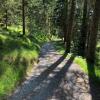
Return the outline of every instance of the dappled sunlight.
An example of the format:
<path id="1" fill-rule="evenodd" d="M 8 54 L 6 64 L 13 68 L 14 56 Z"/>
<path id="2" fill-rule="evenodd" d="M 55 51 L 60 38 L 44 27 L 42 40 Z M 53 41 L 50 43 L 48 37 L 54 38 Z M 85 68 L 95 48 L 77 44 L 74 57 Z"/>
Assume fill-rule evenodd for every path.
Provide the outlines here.
<path id="1" fill-rule="evenodd" d="M 62 82 L 57 90 L 55 90 L 54 96 L 52 96 L 53 99 L 62 100 L 74 100 L 72 99 L 81 100 L 87 100 L 85 99 L 91 100 L 90 89 L 89 85 L 87 84 L 89 83 L 88 80 L 88 76 L 82 72 L 78 71 L 68 71 L 70 72 L 66 73 L 65 77 L 63 78 L 63 82 Z"/>
<path id="2" fill-rule="evenodd" d="M 30 100 L 33 99 L 35 100 L 40 99 L 44 99 L 42 100 L 46 99 L 50 98 L 49 97 L 53 95 L 54 92 L 61 82 L 61 80 L 62 80 L 64 76 L 67 71 L 67 70 L 70 66 L 72 62 L 71 60 L 74 58 L 72 57 L 66 62 L 65 63 L 64 67 L 62 64 L 62 68 L 60 67 L 59 69 L 59 66 L 55 69 L 54 70 L 52 73 L 51 71 L 52 75 L 50 73 L 47 79 L 40 84 L 41 87 L 36 90 L 33 91 L 33 96 L 32 94 L 28 96 L 30 97 L 28 98 L 26 98 Z M 37 95 L 35 97 L 34 92 L 38 93 L 38 91 L 42 91 Z"/>
<path id="3" fill-rule="evenodd" d="M 0 31 L 1 32 L 0 37 L 0 51 L 1 49 L 0 58 L 0 81 L 1 79 L 0 84 L 0 97 L 4 97 L 6 98 L 5 94 L 6 95 L 7 95 L 19 84 L 20 84 L 23 79 L 25 79 L 24 77 L 29 74 L 35 65 L 38 61 L 38 59 L 40 48 L 42 44 L 44 42 L 43 39 L 41 41 L 42 43 L 36 42 L 36 40 L 32 39 L 31 39 L 28 37 L 20 37 L 16 36 L 19 34 L 14 33 L 12 34 L 9 29 L 9 34 L 4 33 L 3 35 L 3 31 Z M 15 31 L 19 32 L 16 30 L 15 30 Z M 37 42 L 39 40 L 38 38 Z M 11 34 L 13 35 L 8 35 Z"/>
<path id="4" fill-rule="evenodd" d="M 0 0 L 0 100 L 99 100 L 100 98 L 100 22 L 100 0 Z"/>
<path id="5" fill-rule="evenodd" d="M 17 96 L 15 98 L 19 97 L 19 98 L 23 98 L 21 97 L 28 95 L 26 94 L 30 94 L 33 90 L 34 89 L 40 84 L 41 84 L 41 82 L 47 78 L 48 76 L 49 78 L 49 74 L 63 61 L 66 56 L 66 54 L 65 54 L 61 57 L 61 55 L 56 55 L 56 63 L 54 59 L 53 61 L 54 63 L 49 66 L 46 66 L 48 64 L 49 63 L 45 61 L 48 61 L 44 58 L 41 59 L 39 63 L 40 64 L 40 66 L 38 64 L 38 68 L 33 71 L 32 75 L 33 76 L 28 79 L 30 80 L 26 80 L 26 81 L 22 86 L 20 91 L 20 89 L 16 91 L 19 91 L 17 93 L 15 92 L 14 96 Z M 41 64 L 45 63 L 45 66 L 43 66 L 42 67 Z M 48 47 L 45 47 L 47 46 L 43 47 L 43 51 L 44 49 L 45 48 L 45 49 Z M 53 59 L 53 56 L 52 57 L 49 59 Z M 19 95 L 20 93 L 20 97 L 18 96 L 16 95 Z M 47 54 L 51 51 L 47 51 L 48 53 Z M 44 59 L 44 62 L 41 61 Z M 53 49 L 52 46 L 51 49 Z M 53 55 L 55 54 L 51 54 Z M 61 58 L 59 58 L 60 56 Z M 26 90 L 27 88 L 27 92 Z M 59 69 L 58 70 L 59 72 Z M 56 72 L 55 73 L 56 75 Z M 30 84 L 27 84 L 28 83 Z"/>

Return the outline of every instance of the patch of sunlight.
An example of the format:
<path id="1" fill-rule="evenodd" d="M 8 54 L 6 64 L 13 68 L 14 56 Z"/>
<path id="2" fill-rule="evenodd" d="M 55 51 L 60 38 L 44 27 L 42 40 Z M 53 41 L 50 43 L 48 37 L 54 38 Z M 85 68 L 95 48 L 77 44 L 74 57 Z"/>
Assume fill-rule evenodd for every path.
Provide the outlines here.
<path id="1" fill-rule="evenodd" d="M 3 61 L 9 62 L 10 63 L 14 63 L 16 60 L 18 56 L 19 52 L 18 50 L 14 50 L 14 51 L 8 53 L 7 51 L 3 52 L 2 53 L 3 57 Z"/>
<path id="2" fill-rule="evenodd" d="M 38 58 L 38 52 L 35 50 L 31 50 L 21 49 L 21 55 L 20 53 L 21 57 L 28 59 L 37 58 Z"/>
<path id="3" fill-rule="evenodd" d="M 19 76 L 17 76 L 18 74 L 14 71 L 13 67 L 14 68 L 13 66 L 6 63 L 7 62 L 0 62 L 1 63 L 0 66 L 0 67 L 4 67 L 5 69 L 3 73 L 2 71 L 2 75 L 0 77 L 0 94 L 4 94 L 10 90 L 11 90 L 12 87 L 13 89 L 16 82 L 17 79 L 15 78 Z"/>
<path id="4" fill-rule="evenodd" d="M 22 30 L 21 26 L 17 26 L 17 27 L 14 25 L 10 26 L 8 26 L 8 29 L 14 31 L 18 32 L 22 31 Z"/>
<path id="5" fill-rule="evenodd" d="M 87 63 L 86 59 L 81 58 L 83 57 L 78 56 L 76 58 L 75 56 L 74 62 L 79 65 L 80 65 L 80 67 L 84 70 L 82 71 L 88 72 L 87 69 Z"/>
<path id="6" fill-rule="evenodd" d="M 86 59 L 84 59 L 81 57 L 76 57 L 74 61 L 74 63 L 79 64 L 77 65 L 81 65 L 80 66 L 85 73 L 86 71 L 87 75 L 89 73 L 88 69 L 88 65 Z M 99 66 L 94 65 L 95 71 L 96 76 L 100 79 L 100 68 L 97 67 Z M 91 66 L 91 68 L 92 68 L 92 67 Z M 91 73 L 92 75 L 92 72 Z M 94 76 L 93 75 L 93 77 L 94 77 Z"/>
<path id="7" fill-rule="evenodd" d="M 100 80 L 100 68 L 96 67 L 95 70 L 96 75 Z"/>
<path id="8" fill-rule="evenodd" d="M 7 38 L 7 36 L 5 35 L 0 34 L 0 39 L 2 40 L 6 40 Z"/>

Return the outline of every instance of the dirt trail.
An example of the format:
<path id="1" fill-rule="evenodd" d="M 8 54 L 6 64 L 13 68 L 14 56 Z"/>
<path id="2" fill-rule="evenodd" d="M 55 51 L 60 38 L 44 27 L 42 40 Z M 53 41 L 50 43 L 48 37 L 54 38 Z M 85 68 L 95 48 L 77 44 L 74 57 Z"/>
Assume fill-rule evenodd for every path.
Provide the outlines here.
<path id="1" fill-rule="evenodd" d="M 68 59 L 66 59 L 66 56 L 68 55 L 64 54 L 63 56 L 57 53 L 52 43 L 47 43 L 42 47 L 41 52 L 39 59 L 39 63 L 36 69 L 32 71 L 32 75 L 28 77 L 28 79 L 19 87 L 17 89 L 13 94 L 14 95 L 10 96 L 8 100 L 92 100 L 91 92 L 90 89 L 88 74 L 87 76 L 85 73 L 84 74 L 78 65 L 73 63 L 74 57 L 75 56 L 73 56 Z M 94 99 L 93 100 L 100 100 L 99 95 L 98 98 Z"/>

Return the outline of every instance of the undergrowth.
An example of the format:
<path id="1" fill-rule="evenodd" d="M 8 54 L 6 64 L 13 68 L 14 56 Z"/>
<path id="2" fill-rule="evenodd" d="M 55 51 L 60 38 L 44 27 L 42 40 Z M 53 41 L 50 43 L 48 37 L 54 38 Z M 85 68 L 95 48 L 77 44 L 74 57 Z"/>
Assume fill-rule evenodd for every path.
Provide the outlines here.
<path id="1" fill-rule="evenodd" d="M 80 64 L 81 69 L 86 73 L 92 77 L 96 82 L 100 82 L 100 44 L 98 44 L 96 50 L 96 55 L 95 64 L 94 65 L 92 64 L 87 63 L 86 58 L 82 58 L 82 57 L 76 55 L 75 60 L 74 58 L 74 63 L 78 64 L 79 66 Z M 65 47 L 62 41 L 53 41 L 53 43 L 56 49 L 59 54 L 63 54 L 65 51 Z M 67 58 L 69 56 L 68 54 Z M 95 76 L 97 77 L 94 77 Z"/>
<path id="2" fill-rule="evenodd" d="M 21 37 L 19 36 L 21 31 L 19 27 L 19 29 L 11 27 L 9 27 L 8 30 L 0 30 L 0 100 L 4 99 L 4 97 L 5 97 L 14 90 L 14 89 L 23 79 L 27 72 L 28 71 L 33 67 L 35 62 L 37 61 L 40 50 L 41 47 L 44 42 L 48 41 L 48 40 L 47 36 L 42 33 L 34 33 L 33 35 Z"/>

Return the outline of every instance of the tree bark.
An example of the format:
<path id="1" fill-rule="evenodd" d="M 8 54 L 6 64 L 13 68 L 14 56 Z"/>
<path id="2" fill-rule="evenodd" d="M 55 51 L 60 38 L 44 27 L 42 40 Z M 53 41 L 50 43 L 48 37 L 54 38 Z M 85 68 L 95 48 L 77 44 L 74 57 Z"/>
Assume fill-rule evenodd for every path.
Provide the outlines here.
<path id="1" fill-rule="evenodd" d="M 23 29 L 23 35 L 25 35 L 25 0 L 22 0 L 22 17 Z"/>
<path id="2" fill-rule="evenodd" d="M 68 0 L 65 0 L 64 4 L 65 2 L 64 7 L 64 18 L 63 22 L 64 20 L 63 26 L 64 38 L 64 43 L 65 45 L 66 41 L 67 36 L 66 38 L 67 32 L 68 26 L 67 28 L 68 24 Z"/>
<path id="3" fill-rule="evenodd" d="M 76 0 L 72 0 L 71 4 L 71 8 L 69 16 L 68 24 L 68 28 L 66 36 L 67 40 L 66 41 L 66 51 L 67 53 L 70 52 L 71 42 L 72 31 L 74 18 L 75 10 Z"/>
<path id="4" fill-rule="evenodd" d="M 85 55 L 86 42 L 87 32 L 88 23 L 87 16 L 88 18 L 87 14 L 88 16 L 87 9 L 87 0 L 84 0 L 84 5 L 83 12 L 83 16 L 81 28 L 81 34 L 79 38 L 79 48 L 78 46 L 79 50 L 79 55 L 84 57 Z"/>
<path id="5" fill-rule="evenodd" d="M 7 31 L 8 23 L 8 12 L 6 8 L 5 13 L 6 13 L 5 18 L 5 28 Z"/>
<path id="6" fill-rule="evenodd" d="M 98 27 L 100 19 L 100 6 L 99 8 L 100 4 L 100 0 L 96 0 L 95 3 L 95 7 L 94 11 L 93 20 L 91 28 L 91 32 L 90 32 L 88 45 L 87 54 L 87 59 L 89 62 L 93 62 L 94 64 L 95 58 L 95 54 L 96 44 L 97 40 L 96 42 L 97 39 Z"/>

